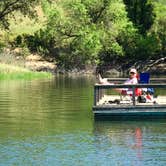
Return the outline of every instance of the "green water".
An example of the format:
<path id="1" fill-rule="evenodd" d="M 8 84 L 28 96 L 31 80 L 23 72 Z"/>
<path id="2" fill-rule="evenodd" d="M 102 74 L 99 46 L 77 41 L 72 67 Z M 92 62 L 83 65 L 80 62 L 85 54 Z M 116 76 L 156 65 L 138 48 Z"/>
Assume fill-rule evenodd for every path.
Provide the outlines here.
<path id="1" fill-rule="evenodd" d="M 109 165 L 150 165 L 166 165 L 166 120 L 150 121 L 95 121 L 91 110 L 93 103 L 93 90 L 94 78 L 88 77 L 56 77 L 55 79 L 51 79 L 28 81 L 1 81 L 0 86 L 0 165 L 5 166 L 12 165 L 28 165 L 43 165 L 41 166 L 49 165 L 53 166 L 62 165 L 68 166 L 79 165 L 88 165 L 92 166 Z"/>

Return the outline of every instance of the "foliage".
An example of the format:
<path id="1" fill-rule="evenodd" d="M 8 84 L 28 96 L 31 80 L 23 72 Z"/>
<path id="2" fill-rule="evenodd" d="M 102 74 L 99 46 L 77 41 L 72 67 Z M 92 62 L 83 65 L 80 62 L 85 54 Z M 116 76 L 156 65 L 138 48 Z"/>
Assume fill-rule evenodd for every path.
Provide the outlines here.
<path id="1" fill-rule="evenodd" d="M 58 64 L 61 68 L 69 69 L 74 67 L 83 68 L 88 64 L 94 65 L 103 65 L 111 63 L 114 61 L 134 62 L 138 60 L 153 59 L 160 57 L 164 57 L 166 53 L 166 6 L 164 0 L 107 0 L 40 0 L 31 1 L 25 1 L 25 6 L 22 10 L 18 9 L 19 10 L 25 14 L 33 14 L 33 10 L 32 8 L 35 4 L 40 2 L 46 19 L 45 26 L 33 33 L 23 33 L 15 38 L 14 46 L 28 47 L 31 51 L 40 53 L 45 56 L 51 56 L 55 57 Z M 13 1 L 23 5 L 23 1 L 19 0 L 11 1 L 7 0 L 8 3 Z M 9 18 L 7 14 L 2 20 L 7 23 Z M 1 8 L 0 13 L 0 17 L 1 15 L 4 3 L 3 0 L 0 4 Z M 11 12 L 17 10 L 16 8 L 12 8 Z M 29 10 L 25 11 L 26 7 Z"/>
<path id="2" fill-rule="evenodd" d="M 124 0 L 125 5 L 126 3 L 127 12 L 128 10 L 128 15 L 131 20 L 138 29 L 141 34 L 145 35 L 147 31 L 148 30 L 149 30 L 153 23 L 155 16 L 155 14 L 153 12 L 153 4 L 148 0 Z"/>
<path id="3" fill-rule="evenodd" d="M 15 15 L 11 15 L 16 11 L 20 11 L 23 15 L 27 15 L 31 17 L 34 17 L 35 16 L 35 12 L 34 7 L 39 1 L 40 0 L 1 0 L 0 3 L 0 23 L 3 27 L 8 28 L 9 24 L 9 19 L 10 17 L 8 16 L 13 16 Z"/>
<path id="4" fill-rule="evenodd" d="M 160 3 L 154 2 L 156 17 L 156 18 L 152 27 L 150 31 L 149 32 L 150 35 L 154 35 L 153 36 L 157 41 L 157 42 L 160 47 L 159 53 L 158 53 L 160 57 L 165 57 L 166 53 L 166 3 L 164 6 L 164 0 L 163 2 L 161 1 L 163 3 Z"/>
<path id="5" fill-rule="evenodd" d="M 4 47 L 5 47 L 5 43 L 0 41 L 0 54 L 2 52 Z"/>
<path id="6" fill-rule="evenodd" d="M 39 42 L 41 47 L 48 50 L 52 55 L 56 56 L 57 60 L 58 60 L 60 65 L 66 67 L 74 66 L 79 67 L 83 66 L 88 63 L 93 64 L 100 63 L 101 59 L 105 59 L 99 55 L 102 52 L 108 52 L 103 54 L 107 59 L 111 59 L 108 57 L 120 56 L 124 56 L 124 52 L 122 46 L 118 44 L 117 37 L 119 35 L 120 31 L 124 30 L 129 23 L 123 2 L 120 0 L 117 1 L 113 0 L 101 0 L 103 1 L 95 0 L 87 0 L 83 1 L 77 0 L 63 0 L 63 1 L 55 3 L 52 5 L 46 2 L 44 6 L 46 8 L 44 9 L 48 16 L 48 21 L 47 28 L 43 32 L 46 46 Z M 49 46 L 51 40 L 51 48 Z M 48 8 L 52 10 L 45 10 Z M 48 6 L 50 5 L 50 8 Z"/>
<path id="7" fill-rule="evenodd" d="M 26 34 L 20 35 L 15 38 L 15 44 L 16 46 L 20 46 L 24 48 L 24 47 L 30 48 L 28 49 L 32 52 L 38 52 L 38 53 L 46 55 L 48 53 L 48 49 L 51 48 L 51 39 L 47 36 L 45 32 L 42 32 L 44 31 L 40 29 L 40 30 L 36 32 L 32 35 L 30 34 Z"/>

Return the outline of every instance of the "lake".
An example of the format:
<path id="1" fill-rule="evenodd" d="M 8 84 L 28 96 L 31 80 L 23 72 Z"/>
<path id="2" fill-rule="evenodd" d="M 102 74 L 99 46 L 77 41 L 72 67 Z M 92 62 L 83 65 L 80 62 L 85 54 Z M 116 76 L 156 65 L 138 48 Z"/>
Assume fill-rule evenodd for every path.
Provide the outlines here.
<path id="1" fill-rule="evenodd" d="M 93 85 L 95 81 L 93 77 L 72 77 L 58 76 L 52 79 L 48 79 L 27 81 L 20 80 L 14 81 L 0 81 L 0 161 L 0 165 L 5 166 L 15 165 L 24 166 L 34 165 L 35 166 L 39 165 L 43 166 L 47 165 L 54 166 L 62 165 L 69 166 L 77 165 L 84 166 L 116 165 L 120 166 L 129 165 L 143 165 L 150 166 L 155 165 L 159 166 L 166 165 L 166 120 L 120 121 L 105 121 L 95 120 L 92 113 L 93 97 Z"/>

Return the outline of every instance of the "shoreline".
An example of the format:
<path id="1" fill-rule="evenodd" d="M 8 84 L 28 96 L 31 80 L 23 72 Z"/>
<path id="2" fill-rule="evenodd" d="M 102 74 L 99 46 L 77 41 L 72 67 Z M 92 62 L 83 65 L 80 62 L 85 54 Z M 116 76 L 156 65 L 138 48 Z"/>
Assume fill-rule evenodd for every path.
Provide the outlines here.
<path id="1" fill-rule="evenodd" d="M 23 69 L 28 70 L 32 72 L 39 72 L 37 73 L 43 72 L 50 73 L 53 75 L 62 74 L 60 75 L 78 76 L 82 75 L 86 76 L 95 75 L 100 71 L 100 73 L 106 77 L 123 77 L 127 75 L 130 68 L 136 68 L 139 73 L 142 72 L 149 72 L 152 76 L 155 75 L 165 76 L 166 72 L 166 57 L 155 60 L 137 61 L 139 62 L 132 63 L 132 65 L 128 62 L 124 64 L 122 64 L 119 62 L 113 63 L 106 66 L 100 66 L 86 65 L 84 69 L 74 68 L 70 70 L 63 69 L 58 66 L 55 59 L 47 57 L 48 58 L 43 58 L 43 57 L 37 54 L 30 54 L 25 57 L 22 55 L 21 50 L 17 49 L 16 49 L 12 51 L 8 49 L 9 50 L 5 49 L 0 55 L 0 64 L 4 64 L 16 67 L 20 67 L 20 71 L 21 73 Z M 3 73 L 2 68 L 2 66 L 0 72 Z M 7 68 L 5 72 L 9 70 Z"/>
<path id="2" fill-rule="evenodd" d="M 0 80 L 6 80 L 21 79 L 31 80 L 29 79 L 47 78 L 45 77 L 49 78 L 51 77 L 51 73 L 45 72 L 39 72 L 31 71 L 25 68 L 20 67 L 7 64 L 5 64 L 1 63 L 0 68 Z"/>

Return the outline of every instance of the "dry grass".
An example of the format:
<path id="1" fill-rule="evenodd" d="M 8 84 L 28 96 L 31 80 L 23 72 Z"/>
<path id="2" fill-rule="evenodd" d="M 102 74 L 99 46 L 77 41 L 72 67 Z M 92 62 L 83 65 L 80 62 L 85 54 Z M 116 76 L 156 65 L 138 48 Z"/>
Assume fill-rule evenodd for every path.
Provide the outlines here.
<path id="1" fill-rule="evenodd" d="M 10 65 L 24 67 L 25 65 L 25 61 L 23 56 L 19 55 L 16 53 L 12 53 L 10 49 L 4 49 L 3 52 L 0 53 L 0 63 L 8 64 Z"/>
<path id="2" fill-rule="evenodd" d="M 24 72 L 25 73 L 30 72 L 28 69 L 19 67 L 17 66 L 7 65 L 9 64 L 2 64 L 4 63 L 0 64 L 0 73 L 8 74 L 11 73 L 19 73 Z"/>

